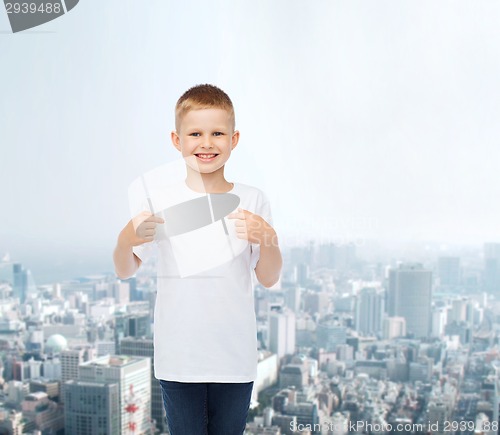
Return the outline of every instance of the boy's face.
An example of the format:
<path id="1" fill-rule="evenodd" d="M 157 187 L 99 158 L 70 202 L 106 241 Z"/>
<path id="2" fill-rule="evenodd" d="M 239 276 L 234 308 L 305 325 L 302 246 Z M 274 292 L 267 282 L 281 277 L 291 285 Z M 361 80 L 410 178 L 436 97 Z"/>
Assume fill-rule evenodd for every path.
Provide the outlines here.
<path id="1" fill-rule="evenodd" d="M 178 132 L 173 131 L 171 135 L 173 144 L 181 153 L 187 164 L 196 171 L 202 173 L 212 173 L 218 170 L 221 170 L 229 158 L 232 150 L 237 145 L 239 138 L 239 132 L 232 129 L 232 123 L 228 112 L 223 109 L 209 108 L 211 109 L 204 109 L 192 110 L 185 114 L 180 123 L 180 128 Z"/>

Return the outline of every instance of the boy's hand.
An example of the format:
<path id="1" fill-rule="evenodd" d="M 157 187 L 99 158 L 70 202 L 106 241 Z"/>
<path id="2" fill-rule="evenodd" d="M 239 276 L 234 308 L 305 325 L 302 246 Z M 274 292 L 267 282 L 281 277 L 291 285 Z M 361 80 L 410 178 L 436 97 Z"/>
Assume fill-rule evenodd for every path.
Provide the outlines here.
<path id="1" fill-rule="evenodd" d="M 265 221 L 262 217 L 247 210 L 239 208 L 237 209 L 239 210 L 228 215 L 227 218 L 231 219 L 235 219 L 235 225 L 236 233 L 238 238 L 247 240 L 251 243 L 269 246 L 273 244 L 274 239 L 277 237 L 275 231 L 269 223 Z"/>
<path id="2" fill-rule="evenodd" d="M 135 246 L 149 242 L 153 240 L 156 232 L 156 224 L 164 224 L 164 219 L 153 215 L 147 211 L 143 211 L 132 219 L 127 224 L 120 233 L 118 240 L 118 243 L 122 245 Z"/>

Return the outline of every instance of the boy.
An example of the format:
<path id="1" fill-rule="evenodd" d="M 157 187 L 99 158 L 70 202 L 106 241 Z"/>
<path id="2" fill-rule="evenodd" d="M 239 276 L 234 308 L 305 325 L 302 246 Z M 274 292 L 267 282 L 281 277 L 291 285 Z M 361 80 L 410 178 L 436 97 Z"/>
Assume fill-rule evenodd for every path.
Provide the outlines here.
<path id="1" fill-rule="evenodd" d="M 243 249 L 211 268 L 186 276 L 179 273 L 174 252 L 174 237 L 159 238 L 160 229 L 170 224 L 167 214 L 164 219 L 145 211 L 130 221 L 120 233 L 114 255 L 115 270 L 119 278 L 124 279 L 133 275 L 151 252 L 152 240 L 156 243 L 158 250 L 158 288 L 154 317 L 154 355 L 155 377 L 160 381 L 168 423 L 171 435 L 241 435 L 244 431 L 253 385 L 257 373 L 257 339 L 251 275 L 252 271 L 263 286 L 270 287 L 278 281 L 283 266 L 276 233 L 271 225 L 271 214 L 268 199 L 259 189 L 239 183 L 229 183 L 224 176 L 224 167 L 239 139 L 239 132 L 235 130 L 235 118 L 233 105 L 227 94 L 215 86 L 206 84 L 192 87 L 181 96 L 176 105 L 175 116 L 175 130 L 171 134 L 172 143 L 181 153 L 186 165 L 186 179 L 177 187 L 188 201 L 209 197 L 212 204 L 221 204 L 221 200 L 239 200 L 239 208 L 221 219 L 226 235 L 234 247 L 243 242 Z M 188 247 L 194 256 L 207 249 L 200 241 L 198 246 Z M 209 264 L 213 264 L 213 258 L 206 258 Z"/>

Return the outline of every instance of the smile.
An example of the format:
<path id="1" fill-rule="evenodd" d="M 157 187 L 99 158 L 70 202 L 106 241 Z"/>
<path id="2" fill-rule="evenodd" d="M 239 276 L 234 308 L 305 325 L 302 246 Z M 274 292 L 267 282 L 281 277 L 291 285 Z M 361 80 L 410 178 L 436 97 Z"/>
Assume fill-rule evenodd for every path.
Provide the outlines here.
<path id="1" fill-rule="evenodd" d="M 195 154 L 197 158 L 203 161 L 210 161 L 216 158 L 218 154 Z"/>

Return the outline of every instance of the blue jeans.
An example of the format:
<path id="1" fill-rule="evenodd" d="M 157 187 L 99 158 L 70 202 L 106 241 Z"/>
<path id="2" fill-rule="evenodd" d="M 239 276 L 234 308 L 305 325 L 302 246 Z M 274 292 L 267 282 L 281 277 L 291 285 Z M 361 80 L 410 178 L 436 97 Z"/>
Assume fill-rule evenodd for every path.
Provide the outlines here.
<path id="1" fill-rule="evenodd" d="M 171 435 L 242 435 L 245 429 L 253 385 L 253 381 L 248 383 L 189 383 L 173 381 L 159 380 L 161 387 L 167 421 Z"/>

